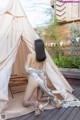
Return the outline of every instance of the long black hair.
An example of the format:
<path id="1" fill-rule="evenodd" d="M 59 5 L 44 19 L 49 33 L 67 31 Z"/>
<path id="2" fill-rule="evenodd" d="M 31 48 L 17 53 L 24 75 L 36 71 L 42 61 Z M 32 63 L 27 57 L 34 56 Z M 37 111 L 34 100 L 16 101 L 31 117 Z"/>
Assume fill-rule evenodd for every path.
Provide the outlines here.
<path id="1" fill-rule="evenodd" d="M 34 44 L 35 46 L 36 58 L 37 61 L 40 62 L 45 61 L 46 57 L 45 49 L 43 40 L 39 39 L 36 39 Z"/>

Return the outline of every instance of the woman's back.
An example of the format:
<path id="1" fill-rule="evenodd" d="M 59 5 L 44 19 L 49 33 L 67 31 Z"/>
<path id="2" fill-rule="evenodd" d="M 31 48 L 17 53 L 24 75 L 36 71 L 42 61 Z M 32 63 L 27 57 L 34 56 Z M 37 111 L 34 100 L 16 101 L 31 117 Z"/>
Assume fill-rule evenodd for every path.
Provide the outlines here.
<path id="1" fill-rule="evenodd" d="M 36 55 L 34 54 L 30 54 L 30 67 L 37 69 L 43 69 L 43 67 L 45 63 L 45 61 L 39 62 L 36 60 Z"/>

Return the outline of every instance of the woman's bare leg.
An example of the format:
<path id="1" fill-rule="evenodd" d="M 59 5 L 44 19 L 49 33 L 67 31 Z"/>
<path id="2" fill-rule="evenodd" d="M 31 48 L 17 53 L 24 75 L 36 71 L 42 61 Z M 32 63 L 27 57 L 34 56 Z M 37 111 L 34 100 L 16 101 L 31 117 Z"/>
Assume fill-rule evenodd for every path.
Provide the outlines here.
<path id="1" fill-rule="evenodd" d="M 38 87 L 37 92 L 37 98 L 39 102 L 44 102 L 48 101 L 48 96 L 45 96 L 43 97 L 44 92 Z"/>
<path id="2" fill-rule="evenodd" d="M 38 86 L 38 83 L 34 80 L 33 76 L 30 75 L 28 81 L 28 85 L 27 85 L 24 97 L 23 102 L 22 102 L 25 107 L 31 106 L 36 104 L 35 103 L 34 101 L 30 101 L 31 96 L 32 98 L 33 93 Z"/>
<path id="3" fill-rule="evenodd" d="M 40 101 L 43 95 L 43 92 L 38 86 L 37 91 L 37 100 Z"/>

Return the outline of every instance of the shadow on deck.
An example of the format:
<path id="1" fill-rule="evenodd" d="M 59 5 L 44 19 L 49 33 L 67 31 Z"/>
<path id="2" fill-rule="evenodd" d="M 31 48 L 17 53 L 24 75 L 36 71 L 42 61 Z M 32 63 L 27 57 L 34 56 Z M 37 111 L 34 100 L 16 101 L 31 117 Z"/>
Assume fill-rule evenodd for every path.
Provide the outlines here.
<path id="1" fill-rule="evenodd" d="M 43 113 L 41 115 L 37 116 L 34 115 L 34 112 L 31 113 L 20 117 L 9 119 L 6 120 L 80 120 L 80 107 L 70 107 L 68 108 L 62 108 L 58 109 L 50 110 L 43 111 Z M 78 85 L 72 85 L 72 86 L 74 90 L 73 94 L 79 99 L 80 99 L 80 86 Z"/>

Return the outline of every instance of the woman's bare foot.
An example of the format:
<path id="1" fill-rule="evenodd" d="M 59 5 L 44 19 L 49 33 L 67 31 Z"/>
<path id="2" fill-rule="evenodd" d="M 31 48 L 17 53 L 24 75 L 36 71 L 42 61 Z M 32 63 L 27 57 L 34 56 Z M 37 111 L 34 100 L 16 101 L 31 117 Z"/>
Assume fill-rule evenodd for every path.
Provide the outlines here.
<path id="1" fill-rule="evenodd" d="M 61 106 L 60 102 L 58 100 L 56 103 L 56 108 L 60 108 Z"/>
<path id="2" fill-rule="evenodd" d="M 40 115 L 41 113 L 40 109 L 39 108 L 39 103 L 40 102 L 36 101 L 35 108 L 35 115 Z"/>
<path id="3" fill-rule="evenodd" d="M 56 103 L 56 108 L 60 108 L 61 106 L 60 100 L 57 99 L 57 97 L 54 97 L 55 105 Z"/>
<path id="4" fill-rule="evenodd" d="M 35 115 L 40 115 L 41 113 L 40 109 L 38 108 L 36 108 L 35 111 Z"/>

